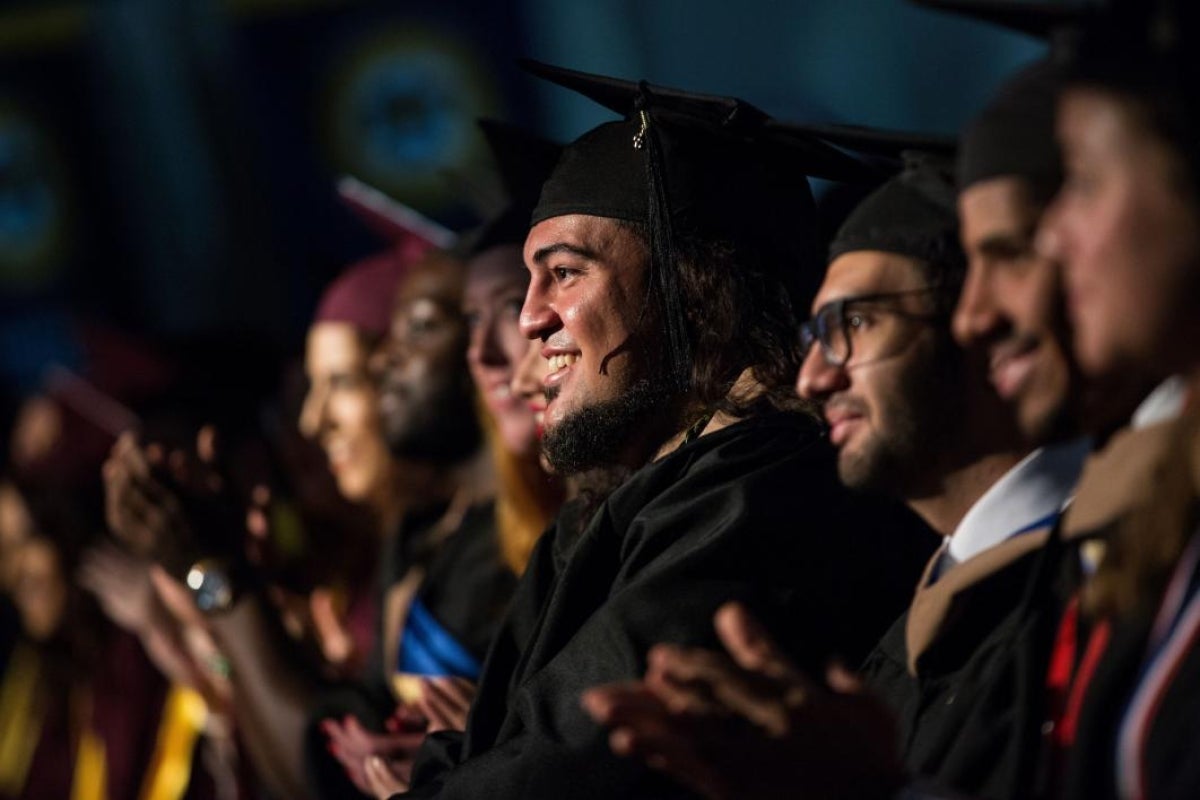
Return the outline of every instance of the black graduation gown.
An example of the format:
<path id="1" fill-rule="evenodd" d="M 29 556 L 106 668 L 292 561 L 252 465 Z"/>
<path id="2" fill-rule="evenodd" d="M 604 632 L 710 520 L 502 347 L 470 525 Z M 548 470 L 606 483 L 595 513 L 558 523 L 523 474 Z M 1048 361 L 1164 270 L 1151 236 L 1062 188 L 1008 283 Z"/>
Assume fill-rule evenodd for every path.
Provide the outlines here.
<path id="1" fill-rule="evenodd" d="M 1141 673 L 1151 621 L 1147 619 L 1124 620 L 1114 626 L 1109 643 L 1088 686 L 1080 713 L 1078 734 L 1068 760 L 1063 797 L 1072 800 L 1106 800 L 1117 797 L 1115 761 L 1118 729 Z M 1146 797 L 1155 800 L 1193 800 L 1200 796 L 1200 647 L 1193 645 L 1184 657 L 1161 699 L 1149 726 L 1143 754 Z"/>
<path id="2" fill-rule="evenodd" d="M 919 567 L 933 545 L 928 533 L 903 507 L 879 504 L 844 490 L 837 479 L 834 456 L 814 421 L 800 414 L 775 413 L 737 423 L 692 442 L 634 474 L 601 505 L 578 537 L 567 534 L 575 526 L 559 523 L 544 536 L 519 587 L 508 618 L 490 653 L 465 734 L 439 734 L 428 738 L 414 775 L 411 798 L 667 798 L 688 793 L 636 762 L 611 756 L 606 735 L 580 708 L 581 691 L 595 685 L 641 677 L 648 648 L 659 641 L 717 647 L 711 616 L 724 601 L 741 598 L 761 615 L 803 666 L 819 669 L 831 655 L 860 658 L 908 599 Z"/>
<path id="3" fill-rule="evenodd" d="M 327 739 L 318 727 L 323 719 L 354 713 L 369 730 L 381 731 L 397 704 L 389 683 L 400 631 L 387 630 L 393 622 L 387 608 L 389 592 L 414 565 L 420 565 L 425 573 L 415 594 L 443 627 L 478 660 L 482 662 L 506 612 L 517 580 L 500 553 L 493 503 L 482 503 L 467 509 L 457 530 L 433 549 L 422 546 L 446 508 L 442 507 L 405 520 L 401 532 L 386 543 L 377 580 L 381 609 L 375 646 L 365 665 L 361 682 L 337 686 L 325 692 L 311 711 L 306 736 L 306 760 L 316 796 L 334 798 L 360 796 L 337 761 L 326 750 Z"/>
<path id="4" fill-rule="evenodd" d="M 1112 529 L 1128 515 L 1168 503 L 1185 503 L 1192 526 L 1200 513 L 1200 423 L 1193 408 L 1183 416 L 1147 427 L 1120 432 L 1087 466 L 1067 522 L 1075 533 Z M 1111 635 L 1086 688 L 1079 715 L 1076 739 L 1066 761 L 1063 797 L 1072 800 L 1103 800 L 1117 797 L 1116 774 L 1117 738 L 1129 701 L 1141 682 L 1154 619 L 1148 611 L 1109 620 Z M 1142 752 L 1146 797 L 1155 800 L 1191 800 L 1200 796 L 1200 643 L 1192 641 L 1184 652 L 1149 720 Z M 1185 495 L 1163 497 L 1163 475 L 1167 471 L 1190 470 L 1191 486 Z M 1155 528 L 1138 526 L 1139 535 L 1155 536 Z M 1145 607 L 1156 609 L 1161 597 L 1148 598 Z"/>
<path id="5" fill-rule="evenodd" d="M 1077 549 L 1056 535 L 1044 531 L 1009 540 L 956 567 L 935 584 L 919 588 L 912 607 L 892 627 L 863 666 L 866 684 L 887 702 L 898 718 L 904 764 L 912 773 L 940 787 L 975 798 L 1025 800 L 1039 795 L 1045 777 L 1042 772 L 1046 745 L 1042 727 L 1046 714 L 1046 674 L 1061 612 L 1081 579 Z"/>

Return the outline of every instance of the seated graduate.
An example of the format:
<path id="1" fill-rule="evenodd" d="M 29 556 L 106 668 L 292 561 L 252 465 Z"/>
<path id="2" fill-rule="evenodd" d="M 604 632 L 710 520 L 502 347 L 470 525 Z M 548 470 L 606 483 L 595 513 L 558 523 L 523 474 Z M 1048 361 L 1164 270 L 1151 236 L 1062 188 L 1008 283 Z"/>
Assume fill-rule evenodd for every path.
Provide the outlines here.
<path id="1" fill-rule="evenodd" d="M 612 757 L 603 730 L 586 718 L 578 699 L 587 686 L 641 675 L 646 647 L 657 641 L 712 645 L 711 614 L 723 602 L 738 597 L 773 619 L 790 619 L 789 649 L 804 663 L 822 663 L 834 653 L 859 659 L 904 604 L 925 553 L 913 529 L 923 529 L 902 507 L 875 503 L 842 489 L 820 426 L 790 389 L 799 362 L 793 311 L 815 281 L 813 204 L 805 176 L 813 171 L 836 177 L 861 168 L 847 157 L 802 134 L 775 140 L 762 113 L 737 100 L 709 98 L 545 67 L 533 69 L 615 108 L 625 119 L 601 125 L 570 144 L 544 187 L 524 249 L 531 280 L 520 321 L 527 336 L 539 340 L 549 365 L 544 448 L 552 467 L 562 475 L 601 474 L 609 490 L 592 489 L 542 537 L 487 661 L 465 735 L 433 734 L 425 744 L 406 796 L 452 798 L 671 797 L 683 791 L 638 764 Z"/>
<path id="2" fill-rule="evenodd" d="M 505 188 L 503 207 L 490 213 L 482 225 L 465 235 L 456 249 L 467 262 L 462 308 L 469 339 L 465 357 L 480 405 L 496 476 L 495 522 L 502 558 L 516 576 L 523 572 L 535 543 L 557 512 L 563 495 L 562 481 L 547 472 L 539 456 L 538 420 L 527 399 L 512 389 L 517 366 L 528 355 L 529 343 L 519 330 L 519 313 L 530 277 L 522 262 L 522 249 L 530 215 L 544 181 L 559 156 L 559 146 L 512 126 L 489 120 L 480 122 Z M 409 678 L 397 683 L 410 712 L 417 712 L 427 724 L 423 731 L 463 730 L 475 684 L 460 676 L 445 676 L 415 683 Z M 408 779 L 409 751 L 364 752 L 338 737 L 339 758 L 351 773 L 359 773 L 376 793 L 387 794 L 398 779 Z"/>
<path id="3" fill-rule="evenodd" d="M 1200 701 L 1200 598 L 1197 591 L 1198 515 L 1200 504 L 1200 350 L 1200 319 L 1195 312 L 1200 299 L 1200 162 L 1196 48 L 1200 38 L 1200 11 L 1194 3 L 1121 3 L 1086 25 L 1059 102 L 1058 132 L 1067 176 L 1038 233 L 1039 251 L 1063 261 L 1076 358 L 1086 375 L 1117 382 L 1146 369 L 1163 383 L 1134 414 L 1129 428 L 1116 434 L 1088 465 L 1064 525 L 1068 536 L 1108 533 L 1104 555 L 1081 597 L 1076 636 L 1062 638 L 1072 701 L 1060 732 L 1069 747 L 1061 795 L 1073 798 L 1195 797 L 1200 791 L 1195 725 Z"/>
<path id="4" fill-rule="evenodd" d="M 506 200 L 478 229 L 466 235 L 459 248 L 468 263 L 462 310 L 470 333 L 467 360 L 485 415 L 497 477 L 496 516 L 504 558 L 517 575 L 524 571 L 535 543 L 557 514 L 564 495 L 562 481 L 548 472 L 540 456 L 540 423 L 527 398 L 513 389 L 517 371 L 531 347 L 519 328 L 519 316 L 529 281 L 522 254 L 530 214 L 536 204 L 542 185 L 561 153 L 560 146 L 514 126 L 491 120 L 479 121 L 503 184 Z"/>

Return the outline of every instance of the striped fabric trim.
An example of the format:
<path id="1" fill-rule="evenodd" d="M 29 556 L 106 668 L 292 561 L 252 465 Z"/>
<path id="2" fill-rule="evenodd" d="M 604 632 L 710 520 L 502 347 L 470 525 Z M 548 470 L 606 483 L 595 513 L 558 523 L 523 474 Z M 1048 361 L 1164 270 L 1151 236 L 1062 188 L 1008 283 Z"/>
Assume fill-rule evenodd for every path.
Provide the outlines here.
<path id="1" fill-rule="evenodd" d="M 1166 590 L 1152 631 L 1148 652 L 1136 688 L 1124 713 L 1118 733 L 1116 758 L 1117 786 L 1120 797 L 1130 800 L 1140 800 L 1145 797 L 1146 786 L 1144 756 L 1148 734 L 1166 693 L 1189 653 L 1200 638 L 1200 591 L 1200 535 L 1194 535 Z"/>

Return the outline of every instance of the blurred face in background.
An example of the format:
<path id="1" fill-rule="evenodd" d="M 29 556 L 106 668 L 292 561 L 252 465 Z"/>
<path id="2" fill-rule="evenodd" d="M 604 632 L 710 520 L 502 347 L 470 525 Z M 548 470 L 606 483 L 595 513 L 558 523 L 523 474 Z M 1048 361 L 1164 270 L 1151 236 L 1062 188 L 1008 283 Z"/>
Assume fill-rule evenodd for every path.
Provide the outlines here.
<path id="1" fill-rule="evenodd" d="M 33 534 L 35 530 L 32 518 L 26 505 L 15 487 L 9 482 L 0 482 L 0 590 L 10 592 L 15 584 L 18 561 L 18 553 L 21 547 Z"/>
<path id="2" fill-rule="evenodd" d="M 1185 160 L 1151 129 L 1133 101 L 1099 89 L 1073 88 L 1065 92 L 1059 106 L 1058 135 L 1064 156 L 1066 181 L 1045 217 L 1038 238 L 1039 251 L 1064 263 L 1068 309 L 1074 330 L 1074 349 L 1081 368 L 1090 375 L 1108 377 L 1148 368 L 1160 379 L 1196 365 L 1196 342 L 1200 341 L 1200 315 L 1195 314 L 1200 298 L 1200 212 Z"/>
<path id="3" fill-rule="evenodd" d="M 35 641 L 44 641 L 52 637 L 61 625 L 69 597 L 69 589 L 61 564 L 59 553 L 52 541 L 39 531 L 30 508 L 21 494 L 11 483 L 0 483 L 0 576 L 3 580 L 3 589 L 9 593 L 26 634 Z"/>
<path id="4" fill-rule="evenodd" d="M 62 568 L 58 551 L 50 540 L 40 536 L 33 536 L 18 547 L 12 597 L 21 619 L 22 626 L 28 635 L 36 641 L 43 641 L 52 637 L 61 625 L 68 600 L 69 589 Z"/>
<path id="5" fill-rule="evenodd" d="M 354 325 L 341 322 L 319 322 L 309 329 L 304 363 L 310 386 L 300 413 L 300 428 L 303 434 L 317 442 L 324 452 L 341 494 L 350 501 L 370 503 L 390 489 L 393 462 L 383 437 L 379 414 L 379 394 L 367 368 L 371 350 L 363 335 Z"/>
<path id="6" fill-rule="evenodd" d="M 516 455 L 531 455 L 537 450 L 537 430 L 533 412 L 527 400 L 513 390 L 514 377 L 519 366 L 530 350 L 529 343 L 520 331 L 519 318 L 530 276 L 524 267 L 521 246 L 513 244 L 493 247 L 474 257 L 469 263 L 463 301 L 463 311 L 469 333 L 467 361 L 477 391 L 495 423 L 504 447 Z"/>
<path id="7" fill-rule="evenodd" d="M 399 287 L 388 336 L 379 348 L 374 365 L 380 384 L 380 410 L 385 440 L 395 457 L 447 464 L 458 462 L 478 449 L 481 434 L 474 406 L 473 386 L 466 359 L 469 332 L 462 311 L 465 277 L 464 265 L 445 254 L 432 254 L 412 268 Z"/>
<path id="8" fill-rule="evenodd" d="M 987 356 L 989 379 L 1001 398 L 1014 407 L 1023 435 L 1032 443 L 1040 444 L 1066 435 L 1075 423 L 1079 385 L 1071 355 L 1061 288 L 1061 265 L 1034 252 L 1034 235 L 1045 204 L 1035 203 L 1032 185 L 1020 176 L 1002 176 L 977 182 L 962 191 L 958 203 L 963 247 L 968 259 L 967 276 L 953 320 L 954 335 L 963 346 L 982 350 Z"/>

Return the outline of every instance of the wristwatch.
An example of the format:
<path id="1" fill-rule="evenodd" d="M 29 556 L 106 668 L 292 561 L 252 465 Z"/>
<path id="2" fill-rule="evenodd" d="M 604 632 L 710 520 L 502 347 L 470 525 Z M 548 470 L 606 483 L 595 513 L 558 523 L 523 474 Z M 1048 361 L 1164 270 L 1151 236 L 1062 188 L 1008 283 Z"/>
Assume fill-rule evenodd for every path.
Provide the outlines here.
<path id="1" fill-rule="evenodd" d="M 195 562 L 186 573 L 185 582 L 192 594 L 196 606 L 203 614 L 218 614 L 229 610 L 233 606 L 238 594 L 232 570 L 229 564 L 221 559 L 204 558 Z"/>

